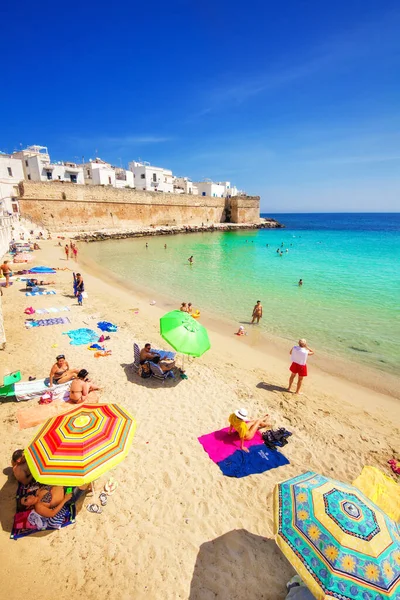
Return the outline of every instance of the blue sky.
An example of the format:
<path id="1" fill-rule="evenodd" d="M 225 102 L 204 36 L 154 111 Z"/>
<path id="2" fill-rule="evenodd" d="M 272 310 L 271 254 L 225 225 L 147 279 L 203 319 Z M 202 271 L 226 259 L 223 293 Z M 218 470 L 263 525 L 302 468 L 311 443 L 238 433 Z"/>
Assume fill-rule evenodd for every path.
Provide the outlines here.
<path id="1" fill-rule="evenodd" d="M 399 211 L 400 201 L 400 6 L 398 0 L 337 0 L 331 3 L 314 0 L 259 1 L 207 0 L 198 3 L 182 0 L 135 2 L 64 4 L 45 1 L 39 2 L 1 3 L 0 49 L 3 61 L 0 101 L 0 150 L 7 151 L 31 144 L 48 145 L 53 160 L 87 160 L 97 155 L 118 165 L 139 158 L 195 179 L 230 180 L 251 194 L 259 194 L 266 212 L 331 211 Z"/>

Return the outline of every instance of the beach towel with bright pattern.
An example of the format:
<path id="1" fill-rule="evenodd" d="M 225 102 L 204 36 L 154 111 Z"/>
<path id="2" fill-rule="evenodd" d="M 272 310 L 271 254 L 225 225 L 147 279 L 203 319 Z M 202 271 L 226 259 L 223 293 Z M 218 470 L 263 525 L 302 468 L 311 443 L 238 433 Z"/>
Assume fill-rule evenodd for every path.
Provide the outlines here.
<path id="1" fill-rule="evenodd" d="M 245 442 L 249 452 L 245 452 L 240 449 L 240 440 L 236 431 L 229 435 L 229 428 L 225 428 L 200 437 L 199 436 L 198 440 L 211 459 L 218 465 L 224 475 L 239 478 L 244 477 L 251 474 L 262 473 L 273 468 L 289 464 L 289 460 L 277 450 L 271 450 L 265 446 L 260 433 L 256 432 L 254 438 Z"/>

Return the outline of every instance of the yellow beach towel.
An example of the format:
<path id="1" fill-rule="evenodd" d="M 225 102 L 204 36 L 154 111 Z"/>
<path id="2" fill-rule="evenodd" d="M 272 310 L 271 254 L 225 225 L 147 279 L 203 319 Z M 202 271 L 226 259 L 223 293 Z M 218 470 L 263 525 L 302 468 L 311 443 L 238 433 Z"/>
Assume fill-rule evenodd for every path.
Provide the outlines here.
<path id="1" fill-rule="evenodd" d="M 353 481 L 353 485 L 361 491 L 390 517 L 396 522 L 400 522 L 400 486 L 394 480 L 387 476 L 376 467 L 369 466 L 365 466 L 359 476 Z"/>

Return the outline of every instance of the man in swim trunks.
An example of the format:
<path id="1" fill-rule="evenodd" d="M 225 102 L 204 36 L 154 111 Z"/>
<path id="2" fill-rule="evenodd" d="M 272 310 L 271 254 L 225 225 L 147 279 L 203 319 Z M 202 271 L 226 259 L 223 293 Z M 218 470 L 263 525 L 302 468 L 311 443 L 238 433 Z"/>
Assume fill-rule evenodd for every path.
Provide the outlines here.
<path id="1" fill-rule="evenodd" d="M 166 372 L 174 368 L 175 364 L 175 361 L 167 359 L 166 355 L 163 357 L 159 354 L 155 353 L 151 351 L 151 344 L 147 342 L 140 352 L 140 363 L 142 366 L 145 362 L 149 361 L 159 365 L 163 372 Z M 162 362 L 162 361 L 168 360 L 168 363 Z"/>
<path id="2" fill-rule="evenodd" d="M 53 383 L 58 384 L 65 383 L 77 377 L 79 369 L 70 369 L 69 365 L 65 358 L 65 355 L 58 355 L 56 358 L 56 362 L 53 366 L 50 373 L 50 387 L 52 387 Z"/>
<path id="3" fill-rule="evenodd" d="M 88 372 L 85 368 L 79 371 L 76 378 L 72 382 L 70 389 L 70 402 L 75 403 L 84 403 L 87 399 L 90 392 L 95 391 L 101 389 L 89 382 L 88 376 Z"/>
<path id="4" fill-rule="evenodd" d="M 303 378 L 307 375 L 307 366 L 306 364 L 308 355 L 313 355 L 314 351 L 309 348 L 305 339 L 300 339 L 298 345 L 299 346 L 293 346 L 290 352 L 292 359 L 292 363 L 290 367 L 291 375 L 289 381 L 288 391 L 290 391 L 296 375 L 298 375 L 298 380 L 295 394 L 300 394 L 300 390 L 302 385 Z"/>
<path id="5" fill-rule="evenodd" d="M 263 314 L 263 310 L 260 299 L 259 299 L 254 307 L 252 315 L 252 319 L 251 324 L 254 324 L 254 322 L 257 318 L 257 325 L 259 322 L 260 318 L 262 318 Z"/>
<path id="6" fill-rule="evenodd" d="M 240 438 L 241 445 L 241 449 L 246 452 L 250 450 L 244 445 L 244 441 L 253 439 L 258 430 L 266 427 L 270 428 L 271 426 L 267 419 L 269 415 L 267 413 L 263 418 L 255 419 L 248 417 L 248 412 L 246 408 L 242 408 L 237 410 L 229 416 L 229 423 L 230 425 L 229 434 L 232 434 L 233 430 L 237 432 Z"/>
<path id="7" fill-rule="evenodd" d="M 2 273 L 6 280 L 6 284 L 5 286 L 6 288 L 10 287 L 9 284 L 9 280 L 12 275 L 12 272 L 8 263 L 10 262 L 7 260 L 5 260 L 3 264 L 0 267 Z"/>

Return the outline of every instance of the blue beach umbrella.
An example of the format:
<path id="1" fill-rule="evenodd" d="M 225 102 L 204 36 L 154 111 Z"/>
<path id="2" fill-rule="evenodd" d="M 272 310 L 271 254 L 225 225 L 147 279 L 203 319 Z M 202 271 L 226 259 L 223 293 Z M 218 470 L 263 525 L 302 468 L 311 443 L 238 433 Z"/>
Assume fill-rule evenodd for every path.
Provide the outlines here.
<path id="1" fill-rule="evenodd" d="M 344 600 L 400 600 L 400 527 L 357 488 L 312 472 L 308 472 L 274 486 L 274 531 L 277 544 L 301 577 L 317 600 L 335 599 Z"/>

